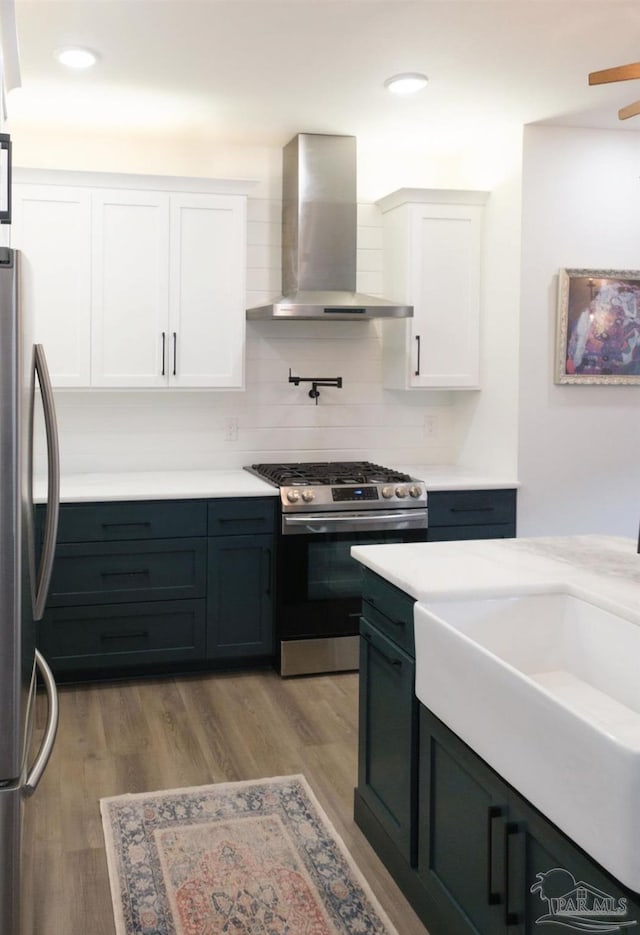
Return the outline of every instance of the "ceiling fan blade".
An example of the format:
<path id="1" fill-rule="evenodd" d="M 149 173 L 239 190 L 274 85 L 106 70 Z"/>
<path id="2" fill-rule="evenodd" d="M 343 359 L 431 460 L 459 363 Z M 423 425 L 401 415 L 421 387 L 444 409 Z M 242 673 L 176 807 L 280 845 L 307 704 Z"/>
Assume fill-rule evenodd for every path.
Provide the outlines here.
<path id="1" fill-rule="evenodd" d="M 627 80 L 640 78 L 640 62 L 630 64 L 611 68 L 590 73 L 588 77 L 589 85 L 593 85 Z"/>
<path id="2" fill-rule="evenodd" d="M 618 118 L 621 120 L 627 119 L 630 117 L 635 116 L 640 114 L 640 101 L 637 101 L 623 108 L 618 111 Z"/>

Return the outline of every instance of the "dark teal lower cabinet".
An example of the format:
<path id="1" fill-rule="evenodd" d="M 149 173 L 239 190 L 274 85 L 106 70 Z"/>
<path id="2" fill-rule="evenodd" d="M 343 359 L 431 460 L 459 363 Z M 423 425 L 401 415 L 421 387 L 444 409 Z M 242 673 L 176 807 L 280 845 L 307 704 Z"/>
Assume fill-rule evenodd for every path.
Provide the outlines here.
<path id="1" fill-rule="evenodd" d="M 640 932 L 640 895 L 623 886 L 538 811 L 431 712 L 418 702 L 414 694 L 412 599 L 365 568 L 361 644 L 358 780 L 354 798 L 354 818 L 431 935 L 540 935 L 544 932 Z M 464 692 L 464 686 L 452 685 L 450 690 Z"/>
<path id="2" fill-rule="evenodd" d="M 508 538 L 516 536 L 516 489 L 490 489 L 488 490 L 437 491 L 428 493 L 429 522 L 427 540 L 433 542 L 495 538 Z"/>
<path id="3" fill-rule="evenodd" d="M 247 659 L 273 656 L 272 592 L 273 582 L 273 537 L 268 535 L 209 537 L 207 597 L 207 656 L 209 660 Z"/>
<path id="4" fill-rule="evenodd" d="M 531 935 L 545 931 L 625 931 L 640 924 L 640 896 L 626 889 L 562 833 L 421 704 L 420 713 L 418 876 L 437 907 L 450 935 Z"/>
<path id="5" fill-rule="evenodd" d="M 415 863 L 416 799 L 416 776 L 413 753 L 417 738 L 417 705 L 413 692 L 415 673 L 414 659 L 363 618 L 361 624 L 359 702 L 360 737 L 367 737 L 359 746 L 359 789 L 363 800 L 377 817 L 381 825 L 407 862 Z"/>
<path id="6" fill-rule="evenodd" d="M 38 631 L 39 645 L 59 680 L 121 677 L 212 668 L 218 666 L 263 663 L 273 657 L 272 586 L 276 497 L 205 500 L 106 502 L 65 504 L 61 507 L 56 554 L 46 611 Z M 42 525 L 42 508 L 37 509 L 38 530 Z"/>
<path id="7" fill-rule="evenodd" d="M 624 887 L 539 812 L 423 706 L 419 705 L 418 787 L 416 817 L 417 862 L 413 865 L 382 818 L 378 803 L 371 801 L 360 781 L 355 793 L 355 820 L 429 931 L 429 935 L 538 935 L 542 932 L 640 932 L 640 895 Z"/>
<path id="8" fill-rule="evenodd" d="M 485 784 L 459 751 L 452 751 L 445 737 L 421 706 L 420 713 L 419 806 L 419 850 L 418 873 L 421 880 L 439 906 L 451 935 L 474 933 L 499 933 L 502 927 L 503 895 L 498 881 L 504 876 L 504 870 L 499 865 L 504 853 L 497 841 L 497 824 L 502 813 L 499 799 L 494 799 L 493 790 Z"/>

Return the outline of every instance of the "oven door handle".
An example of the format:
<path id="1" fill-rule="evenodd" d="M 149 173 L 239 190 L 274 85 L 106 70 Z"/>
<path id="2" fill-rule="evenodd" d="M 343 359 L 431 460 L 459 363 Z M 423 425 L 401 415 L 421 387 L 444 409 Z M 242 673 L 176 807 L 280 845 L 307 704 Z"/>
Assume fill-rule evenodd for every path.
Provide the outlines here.
<path id="1" fill-rule="evenodd" d="M 282 535 L 301 534 L 319 534 L 335 532 L 377 531 L 388 530 L 427 529 L 427 510 L 414 510 L 400 510 L 384 513 L 375 511 L 365 514 L 302 514 L 282 516 Z"/>

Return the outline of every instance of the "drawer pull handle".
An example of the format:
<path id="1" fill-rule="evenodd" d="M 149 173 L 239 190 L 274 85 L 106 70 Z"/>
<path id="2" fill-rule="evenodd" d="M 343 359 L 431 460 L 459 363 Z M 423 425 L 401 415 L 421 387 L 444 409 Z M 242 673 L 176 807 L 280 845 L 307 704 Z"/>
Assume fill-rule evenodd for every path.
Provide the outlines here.
<path id="1" fill-rule="evenodd" d="M 406 621 L 399 619 L 395 619 L 391 621 L 395 626 L 400 627 L 404 627 L 406 622 Z"/>
<path id="2" fill-rule="evenodd" d="M 140 631 L 108 633 L 102 633 L 100 636 L 101 641 L 121 639 L 148 638 L 149 634 L 147 630 L 138 630 Z"/>
<path id="3" fill-rule="evenodd" d="M 249 517 L 222 517 L 218 518 L 217 522 L 221 524 L 234 523 L 247 522 L 252 523 L 261 522 L 265 522 L 265 517 L 256 517 L 253 516 Z"/>
<path id="4" fill-rule="evenodd" d="M 450 512 L 455 513 L 480 512 L 493 512 L 496 508 L 492 506 L 468 506 L 466 507 L 454 507 L 450 508 Z"/>
<path id="5" fill-rule="evenodd" d="M 102 523 L 101 525 L 103 529 L 126 527 L 142 527 L 147 528 L 151 526 L 151 521 L 141 521 L 139 522 L 120 522 Z"/>
<path id="6" fill-rule="evenodd" d="M 266 578 L 265 595 L 271 595 L 272 567 L 272 553 L 270 548 L 262 548 L 262 554 L 265 561 L 266 573 Z"/>
<path id="7" fill-rule="evenodd" d="M 110 577 L 122 577 L 149 576 L 151 572 L 147 569 L 135 569 L 133 570 L 111 571 L 104 571 L 100 572 L 101 577 L 105 578 Z"/>

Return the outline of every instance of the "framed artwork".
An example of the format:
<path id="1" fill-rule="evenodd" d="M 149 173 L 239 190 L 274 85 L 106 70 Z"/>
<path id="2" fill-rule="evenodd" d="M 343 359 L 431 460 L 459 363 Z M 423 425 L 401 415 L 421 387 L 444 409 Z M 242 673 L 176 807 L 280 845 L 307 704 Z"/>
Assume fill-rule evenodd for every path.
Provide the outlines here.
<path id="1" fill-rule="evenodd" d="M 555 382 L 559 384 L 640 384 L 640 271 L 562 269 L 559 274 L 556 343 Z"/>

